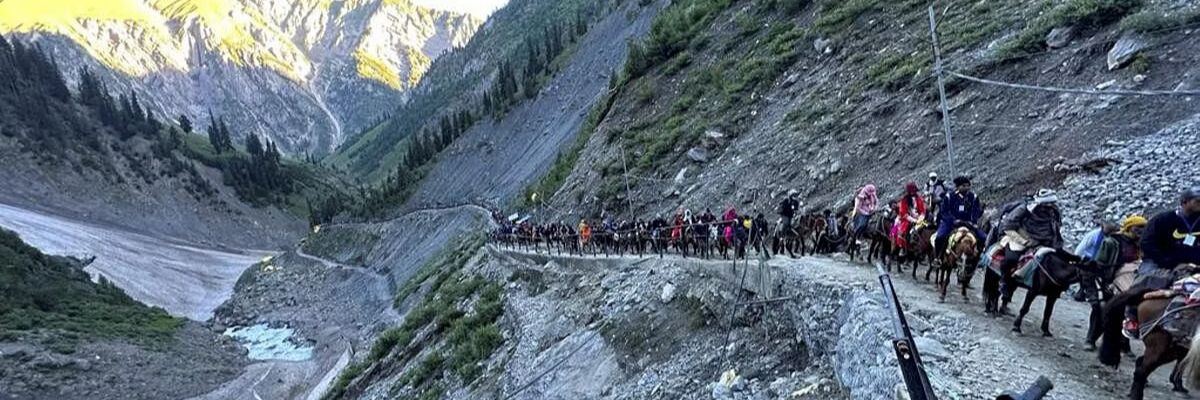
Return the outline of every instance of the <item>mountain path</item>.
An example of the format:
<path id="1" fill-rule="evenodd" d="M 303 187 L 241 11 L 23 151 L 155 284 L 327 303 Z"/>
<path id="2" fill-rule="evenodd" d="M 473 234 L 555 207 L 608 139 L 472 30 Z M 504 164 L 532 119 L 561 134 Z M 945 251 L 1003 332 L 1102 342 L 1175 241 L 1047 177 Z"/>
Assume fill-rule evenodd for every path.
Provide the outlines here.
<path id="1" fill-rule="evenodd" d="M 982 273 L 973 278 L 967 303 L 955 292 L 960 289 L 955 283 L 950 287 L 946 302 L 939 302 L 935 286 L 921 278 L 913 281 L 910 270 L 892 275 L 893 285 L 910 320 L 916 315 L 931 321 L 956 320 L 955 326 L 966 327 L 951 338 L 938 337 L 950 351 L 937 361 L 922 349 L 931 381 L 941 390 L 940 397 L 954 399 L 991 399 L 1004 390 L 1023 390 L 1040 375 L 1050 378 L 1055 387 L 1047 399 L 1124 399 L 1132 380 L 1133 358 L 1125 356 L 1118 371 L 1102 366 L 1096 359 L 1096 353 L 1082 350 L 1090 310 L 1089 305 L 1064 298 L 1057 302 L 1050 328 L 1055 337 L 1042 338 L 1039 329 L 1043 307 L 1043 299 L 1036 300 L 1023 322 L 1024 334 L 1010 333 L 1014 317 L 991 318 L 982 313 L 982 299 L 978 290 L 982 285 Z M 843 255 L 802 257 L 797 259 L 776 256 L 767 262 L 772 274 L 799 275 L 824 281 L 856 281 L 877 289 L 879 276 L 874 268 L 860 262 L 852 262 Z M 490 244 L 493 251 L 521 255 L 535 255 L 557 260 L 562 266 L 581 262 L 622 263 L 639 264 L 648 258 L 628 255 L 606 257 L 559 254 L 514 249 Z M 1172 393 L 1169 381 L 1170 365 L 1155 371 L 1147 388 L 1147 398 L 1158 399 L 1175 398 L 1184 399 L 1197 397 Z M 687 259 L 674 255 L 665 255 L 667 261 L 722 265 L 731 261 Z M 1014 296 L 1013 312 L 1017 312 L 1025 294 L 1023 289 Z M 918 331 L 933 331 L 933 326 L 914 327 L 914 335 L 919 337 Z M 1141 354 L 1143 347 L 1139 342 L 1133 344 L 1134 354 Z M 918 275 L 925 274 L 923 265 Z"/>

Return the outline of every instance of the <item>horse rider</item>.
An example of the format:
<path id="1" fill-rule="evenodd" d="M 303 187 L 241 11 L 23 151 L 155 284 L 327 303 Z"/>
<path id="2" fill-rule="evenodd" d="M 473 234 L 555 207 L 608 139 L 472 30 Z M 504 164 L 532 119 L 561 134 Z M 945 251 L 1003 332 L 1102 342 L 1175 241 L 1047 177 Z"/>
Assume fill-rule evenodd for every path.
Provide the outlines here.
<path id="1" fill-rule="evenodd" d="M 782 219 L 781 230 L 785 236 L 790 236 L 794 233 L 792 222 L 800 206 L 798 199 L 798 191 L 794 189 L 790 189 L 787 196 L 781 203 L 778 212 Z"/>
<path id="2" fill-rule="evenodd" d="M 1012 215 L 1004 221 L 1003 231 L 1008 244 L 1004 251 L 1004 256 L 1000 266 L 1002 276 L 1010 276 L 1017 267 L 1020 259 L 1026 251 L 1035 251 L 1040 248 L 1046 247 L 1054 249 L 1062 249 L 1064 242 L 1061 232 L 1062 222 L 1062 216 L 1057 204 L 1058 199 L 1056 193 L 1049 189 L 1041 189 L 1031 202 L 1024 207 L 1016 209 Z M 1005 303 L 1011 302 L 1012 288 L 1002 288 Z M 1001 280 L 1003 286 L 1007 280 Z"/>
<path id="3" fill-rule="evenodd" d="M 592 235 L 592 229 L 588 223 L 586 219 L 581 219 L 578 230 L 580 237 L 580 243 L 581 247 L 586 246 Z"/>
<path id="4" fill-rule="evenodd" d="M 861 237 L 869 223 L 871 217 L 878 208 L 878 198 L 876 185 L 868 184 L 861 188 L 854 199 L 852 233 L 855 238 Z"/>
<path id="5" fill-rule="evenodd" d="M 955 191 L 947 194 L 942 198 L 939 208 L 938 227 L 936 234 L 935 246 L 936 254 L 944 254 L 949 240 L 950 233 L 959 225 L 964 224 L 974 231 L 978 243 L 986 243 L 987 236 L 978 226 L 979 219 L 982 215 L 983 211 L 980 201 L 972 190 L 972 184 L 969 178 L 961 176 L 954 179 Z"/>
<path id="6" fill-rule="evenodd" d="M 893 239 L 902 250 L 911 252 L 909 240 L 910 234 L 918 224 L 924 221 L 927 210 L 916 183 L 910 182 L 905 186 L 905 193 L 899 202 L 898 213 L 896 219 L 896 237 Z"/>
<path id="7" fill-rule="evenodd" d="M 926 197 L 926 203 L 928 212 L 927 215 L 932 216 L 934 220 L 938 214 L 938 208 L 943 198 L 948 191 L 945 185 L 944 179 L 941 179 L 936 172 L 929 172 L 929 179 L 925 184 L 924 193 Z M 936 221 L 929 221 L 935 224 Z"/>
<path id="8" fill-rule="evenodd" d="M 1200 264 L 1200 187 L 1193 187 L 1186 190 L 1181 194 L 1179 208 L 1156 215 L 1149 221 L 1141 241 L 1141 246 L 1144 256 L 1141 266 L 1138 269 L 1134 288 L 1154 290 L 1168 288 L 1176 278 L 1174 271 L 1177 267 L 1189 265 L 1193 267 Z M 1136 306 L 1126 309 L 1126 319 L 1123 324 L 1125 337 L 1138 338 L 1139 323 L 1136 317 Z"/>

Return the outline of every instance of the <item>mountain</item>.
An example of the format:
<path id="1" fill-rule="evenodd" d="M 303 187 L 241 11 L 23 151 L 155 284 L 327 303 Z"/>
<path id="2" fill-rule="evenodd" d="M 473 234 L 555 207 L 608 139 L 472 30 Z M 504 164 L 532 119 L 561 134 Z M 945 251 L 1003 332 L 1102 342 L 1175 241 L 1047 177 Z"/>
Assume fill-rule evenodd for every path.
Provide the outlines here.
<path id="1" fill-rule="evenodd" d="M 14 33 L 48 50 L 61 65 L 90 66 L 120 90 L 148 93 L 143 100 L 149 108 L 166 115 L 186 115 L 199 122 L 210 112 L 226 116 L 231 123 L 272 139 L 287 153 L 325 153 L 350 134 L 371 125 L 391 111 L 428 68 L 434 58 L 466 42 L 482 22 L 475 16 L 432 10 L 404 0 L 292 1 L 260 0 L 114 0 L 94 2 L 11 0 L 0 3 L 0 33 Z"/>
<path id="2" fill-rule="evenodd" d="M 77 75 L 60 73 L 57 64 L 47 54 L 18 40 L 11 42 L 0 35 L 0 74 L 8 82 L 0 88 L 0 154 L 6 162 L 0 165 L 0 176 L 7 184 L 0 192 L 0 203 L 145 234 L 164 235 L 200 245 L 269 248 L 290 242 L 305 230 L 303 216 L 321 208 L 317 202 L 340 195 L 341 185 L 328 170 L 282 156 L 274 142 L 249 133 L 218 115 L 206 120 L 208 139 L 189 120 L 171 121 L 154 112 L 140 100 L 153 93 L 112 93 L 107 83 L 87 68 Z M 74 76 L 78 84 L 70 86 L 64 76 Z"/>

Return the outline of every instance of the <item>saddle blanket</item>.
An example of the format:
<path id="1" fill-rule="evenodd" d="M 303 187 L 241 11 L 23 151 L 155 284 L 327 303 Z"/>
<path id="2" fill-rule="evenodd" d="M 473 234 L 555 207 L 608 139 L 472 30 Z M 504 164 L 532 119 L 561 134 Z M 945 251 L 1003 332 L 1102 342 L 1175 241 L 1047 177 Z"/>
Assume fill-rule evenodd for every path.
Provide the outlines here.
<path id="1" fill-rule="evenodd" d="M 1032 286 L 1037 271 L 1042 268 L 1041 261 L 1046 255 L 1056 251 L 1051 248 L 1040 248 L 1035 251 L 1026 252 L 1020 259 L 1018 268 L 1014 271 L 1012 276 L 1019 279 L 1027 287 Z"/>
<path id="2" fill-rule="evenodd" d="M 1160 317 L 1149 323 L 1143 324 L 1139 329 L 1139 339 L 1143 339 L 1151 332 L 1160 327 L 1171 335 L 1176 344 L 1185 347 L 1189 347 L 1191 338 L 1200 320 L 1200 304 L 1186 304 L 1186 298 L 1182 296 L 1174 296 Z"/>

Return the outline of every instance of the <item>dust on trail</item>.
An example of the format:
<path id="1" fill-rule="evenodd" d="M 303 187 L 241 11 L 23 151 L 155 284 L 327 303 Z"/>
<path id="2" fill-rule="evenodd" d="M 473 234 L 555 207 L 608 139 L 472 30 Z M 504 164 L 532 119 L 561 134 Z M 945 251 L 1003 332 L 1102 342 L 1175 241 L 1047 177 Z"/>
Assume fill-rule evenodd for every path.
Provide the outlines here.
<path id="1" fill-rule="evenodd" d="M 0 226 L 15 231 L 29 244 L 49 254 L 96 258 L 85 270 L 96 280 L 101 275 L 121 288 L 133 298 L 149 305 L 161 307 L 173 315 L 204 322 L 212 317 L 214 309 L 231 296 L 236 282 L 244 270 L 271 253 L 260 251 L 225 251 L 201 248 L 159 237 L 153 237 L 112 228 L 82 223 L 59 217 L 0 204 Z"/>

